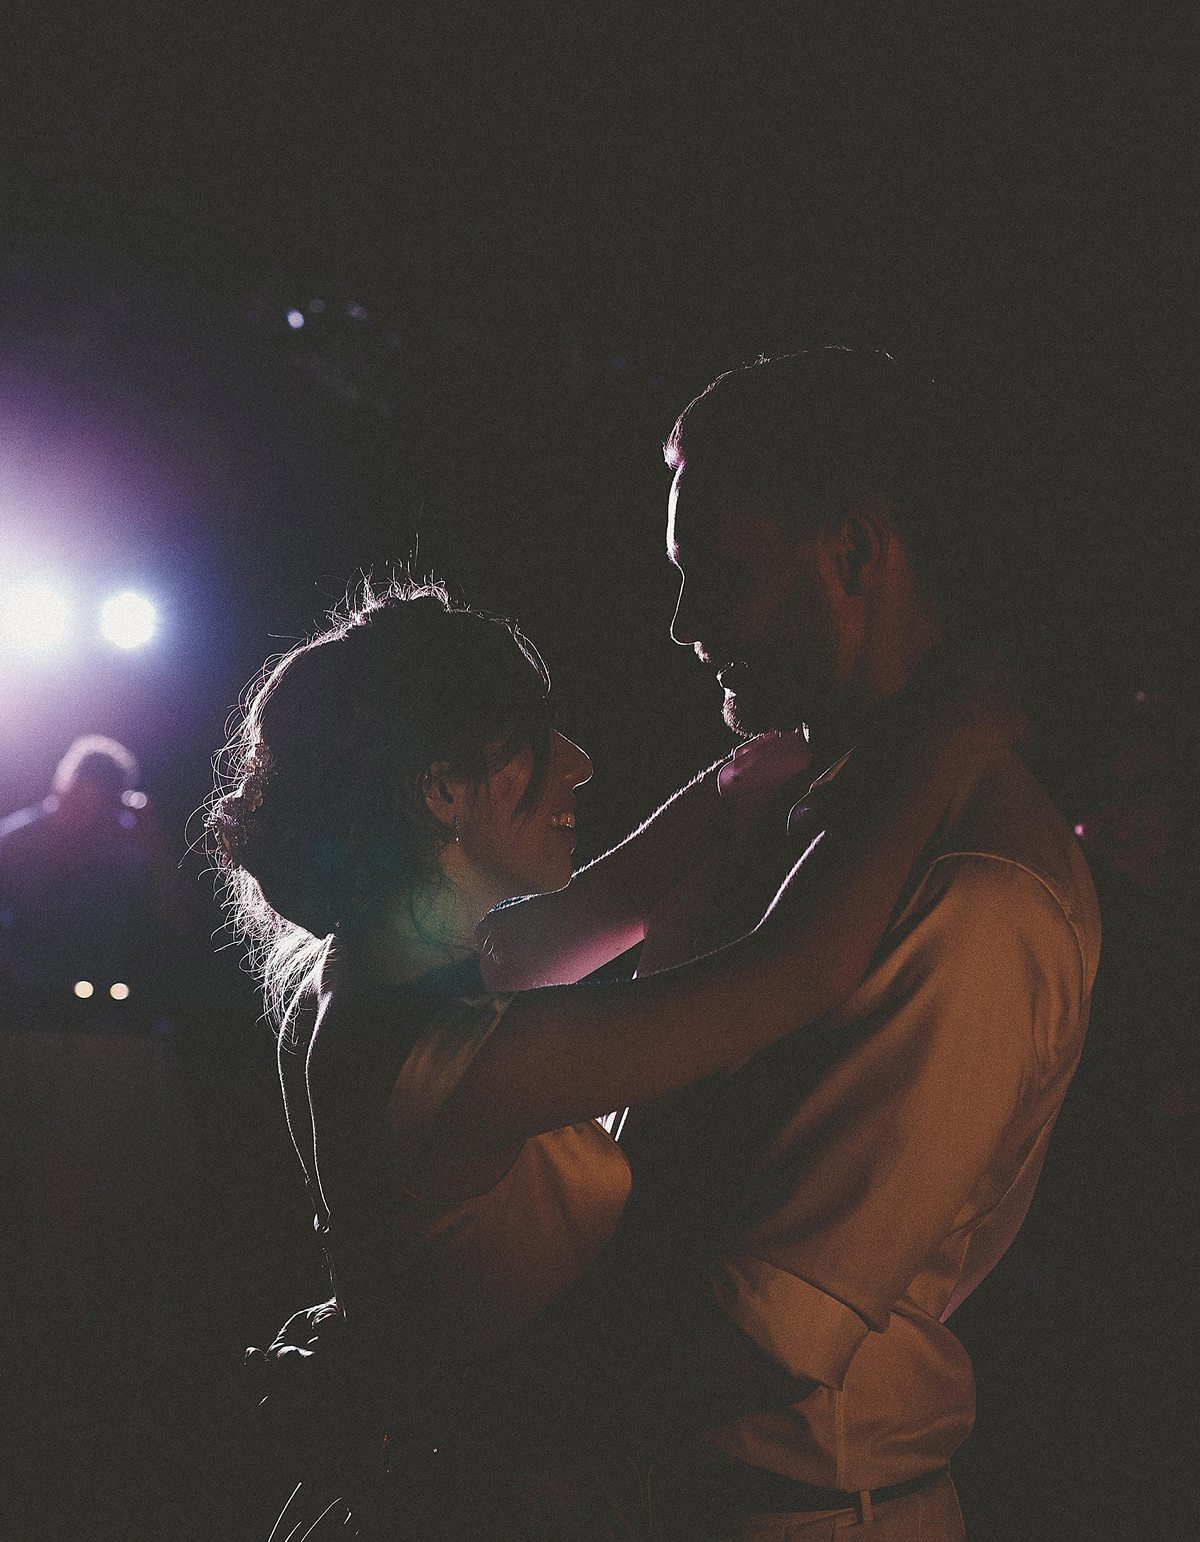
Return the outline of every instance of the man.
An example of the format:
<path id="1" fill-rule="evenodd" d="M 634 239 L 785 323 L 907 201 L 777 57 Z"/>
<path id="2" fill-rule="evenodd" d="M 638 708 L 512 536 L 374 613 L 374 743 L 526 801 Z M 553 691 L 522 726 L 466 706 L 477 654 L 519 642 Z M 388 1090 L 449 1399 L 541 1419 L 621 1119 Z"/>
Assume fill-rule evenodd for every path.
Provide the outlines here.
<path id="1" fill-rule="evenodd" d="M 626 1235 L 639 1235 L 638 1182 L 658 1196 L 640 1242 L 683 1259 L 698 1232 L 712 1237 L 706 1272 L 721 1306 L 746 1337 L 808 1392 L 792 1407 L 744 1415 L 702 1433 L 689 1460 L 666 1462 L 657 1515 L 699 1536 L 820 1534 L 874 1517 L 875 1536 L 955 1539 L 963 1532 L 946 1465 L 974 1422 L 971 1365 L 943 1321 L 1004 1253 L 1025 1214 L 1059 1107 L 1080 1053 L 1100 939 L 1095 897 L 1080 850 L 1056 811 L 1015 753 L 962 808 L 953 811 L 917 866 L 882 947 L 857 991 L 825 1025 L 823 1052 L 789 1041 L 655 1109 L 632 1110 L 622 1136 L 635 1173 Z M 767 361 L 723 376 L 680 417 L 666 450 L 674 471 L 667 548 L 683 579 L 672 635 L 719 674 L 727 722 L 743 734 L 781 734 L 750 747 L 747 800 L 763 812 L 646 916 L 640 970 L 662 968 L 730 940 L 753 926 L 801 853 L 819 904 L 823 858 L 871 799 L 869 772 L 854 765 L 895 728 L 948 635 L 970 638 L 954 589 L 971 574 L 971 526 L 938 441 L 937 405 L 885 355 L 835 349 Z M 794 781 L 799 726 L 807 725 L 817 780 Z M 771 758 L 777 759 L 780 796 L 771 799 Z M 492 927 L 502 956 L 504 915 Z"/>
<path id="2" fill-rule="evenodd" d="M 161 1010 L 157 977 L 163 966 L 158 954 L 173 917 L 173 876 L 147 795 L 136 790 L 138 767 L 133 755 L 119 742 L 101 735 L 85 735 L 72 744 L 55 771 L 50 794 L 38 804 L 0 819 L 0 994 L 7 1026 L 49 1031 L 74 1030 L 91 1033 L 120 1033 L 143 1030 Z"/>
<path id="3" fill-rule="evenodd" d="M 782 1042 L 738 1069 L 630 1114 L 622 1136 L 634 1173 L 633 1198 L 606 1260 L 513 1348 L 508 1370 L 533 1399 L 558 1377 L 564 1404 L 601 1384 L 628 1403 L 630 1440 L 658 1451 L 641 1475 L 654 1531 L 681 1539 L 823 1537 L 868 1523 L 875 1538 L 953 1542 L 964 1534 L 947 1462 L 973 1424 L 971 1365 L 942 1321 L 1002 1255 L 1025 1213 L 1063 1094 L 1079 1056 L 1100 938 L 1094 895 L 1078 845 L 1015 753 L 962 807 L 953 807 L 915 869 L 868 975 L 819 1033 Z M 719 674 L 729 724 L 756 739 L 719 778 L 734 815 L 712 846 L 713 777 L 703 778 L 563 891 L 496 914 L 484 923 L 493 982 L 509 987 L 574 979 L 643 938 L 642 972 L 691 958 L 750 930 L 796 863 L 816 905 L 827 860 L 872 802 L 872 770 L 954 628 L 954 581 L 971 572 L 969 530 L 924 391 L 886 356 L 836 349 L 771 360 L 723 376 L 683 413 L 666 448 L 674 472 L 667 542 L 683 582 L 672 634 Z M 803 767 L 802 724 L 807 728 L 816 780 Z"/>
<path id="4" fill-rule="evenodd" d="M 110 1353 L 114 1365 L 136 1364 L 136 1352 L 151 1353 L 160 1246 L 156 1227 L 165 1212 L 180 1133 L 173 1125 L 164 977 L 173 921 L 173 873 L 132 753 L 112 738 L 93 734 L 77 738 L 59 763 L 47 798 L 0 821 L 0 1096 L 7 1138 L 0 1162 L 0 1221 L 6 1241 L 2 1279 L 11 1317 L 22 1323 L 27 1348 L 61 1340 L 87 1325 L 89 1354 Z"/>

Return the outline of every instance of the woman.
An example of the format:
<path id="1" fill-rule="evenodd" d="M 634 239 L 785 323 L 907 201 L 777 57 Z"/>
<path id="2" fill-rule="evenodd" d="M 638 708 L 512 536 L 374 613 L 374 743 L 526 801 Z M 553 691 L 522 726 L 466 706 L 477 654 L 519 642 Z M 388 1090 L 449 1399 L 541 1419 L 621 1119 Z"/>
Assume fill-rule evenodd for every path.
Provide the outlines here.
<path id="1" fill-rule="evenodd" d="M 544 667 L 513 627 L 452 604 L 438 587 L 404 587 L 366 598 L 357 610 L 277 663 L 252 697 L 231 747 L 226 786 L 209 814 L 236 924 L 248 935 L 281 1036 L 281 1070 L 289 1121 L 328 1242 L 339 1305 L 348 1321 L 422 1321 L 421 1346 L 435 1367 L 502 1343 L 588 1268 L 614 1230 L 630 1188 L 628 1163 L 596 1119 L 736 1064 L 831 1009 L 854 988 L 881 938 L 909 869 L 951 801 L 965 796 L 1015 735 L 1013 715 L 983 710 L 969 696 L 933 712 L 897 757 L 890 791 L 861 843 L 842 854 L 818 915 L 803 911 L 786 885 L 751 935 L 697 962 L 634 981 L 490 993 L 481 977 L 474 930 L 492 907 L 514 896 L 563 890 L 571 880 L 576 788 L 592 774 L 587 755 L 551 728 Z M 589 904 L 614 952 L 631 945 L 652 908 L 723 838 L 726 820 L 714 766 L 625 844 L 589 870 Z"/>

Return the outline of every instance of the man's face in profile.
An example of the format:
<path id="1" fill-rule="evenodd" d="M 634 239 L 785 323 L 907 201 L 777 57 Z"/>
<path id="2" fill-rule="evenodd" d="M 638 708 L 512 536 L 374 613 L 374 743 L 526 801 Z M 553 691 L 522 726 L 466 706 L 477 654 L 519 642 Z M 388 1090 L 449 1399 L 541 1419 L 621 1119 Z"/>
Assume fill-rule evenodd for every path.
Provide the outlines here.
<path id="1" fill-rule="evenodd" d="M 725 692 L 723 714 L 731 729 L 744 734 L 794 729 L 818 717 L 835 690 L 838 652 L 837 632 L 818 541 L 805 522 L 803 512 L 775 488 L 745 491 L 728 482 L 716 487 L 684 465 L 677 473 L 670 497 L 667 544 L 669 558 L 681 573 L 682 586 L 671 633 L 676 642 L 693 647 L 700 660 L 714 669 Z"/>

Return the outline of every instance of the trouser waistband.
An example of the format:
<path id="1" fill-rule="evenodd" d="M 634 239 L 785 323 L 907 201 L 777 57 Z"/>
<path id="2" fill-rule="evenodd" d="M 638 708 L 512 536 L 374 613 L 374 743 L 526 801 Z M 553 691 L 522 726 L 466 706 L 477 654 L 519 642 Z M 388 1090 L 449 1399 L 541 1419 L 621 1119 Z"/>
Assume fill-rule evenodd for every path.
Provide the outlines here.
<path id="1" fill-rule="evenodd" d="M 950 1470 L 946 1465 L 901 1482 L 861 1492 L 822 1487 L 731 1459 L 689 1464 L 684 1469 L 670 1464 L 652 1469 L 649 1486 L 653 1529 L 669 1536 L 680 1520 L 691 1530 L 702 1517 L 707 1535 L 720 1536 L 749 1516 L 862 1508 L 865 1499 L 871 1507 L 920 1492 L 940 1480 Z"/>

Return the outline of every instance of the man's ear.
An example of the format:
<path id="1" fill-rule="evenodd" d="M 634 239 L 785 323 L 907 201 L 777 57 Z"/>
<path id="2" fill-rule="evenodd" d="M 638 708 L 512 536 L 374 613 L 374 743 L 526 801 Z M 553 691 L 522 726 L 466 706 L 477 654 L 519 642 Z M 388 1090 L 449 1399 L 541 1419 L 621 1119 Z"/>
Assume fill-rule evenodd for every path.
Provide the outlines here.
<path id="1" fill-rule="evenodd" d="M 866 498 L 844 513 L 836 532 L 834 559 L 839 583 L 847 595 L 859 595 L 873 587 L 886 559 L 892 536 L 892 524 L 883 505 Z"/>
<path id="2" fill-rule="evenodd" d="M 421 784 L 427 808 L 436 820 L 446 826 L 453 826 L 461 812 L 462 784 L 451 778 L 451 768 L 449 763 L 439 762 L 430 766 L 421 779 Z"/>

